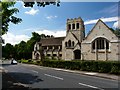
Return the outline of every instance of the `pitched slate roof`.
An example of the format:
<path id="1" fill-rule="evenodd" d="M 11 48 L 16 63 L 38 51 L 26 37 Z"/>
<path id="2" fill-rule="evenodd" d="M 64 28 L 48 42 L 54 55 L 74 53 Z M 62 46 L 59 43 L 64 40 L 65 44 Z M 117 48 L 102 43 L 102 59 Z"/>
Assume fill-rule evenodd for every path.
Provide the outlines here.
<path id="1" fill-rule="evenodd" d="M 41 46 L 52 46 L 55 45 L 53 46 L 58 45 L 62 45 L 62 41 L 63 41 L 65 37 L 58 37 L 54 38 L 49 38 L 41 39 L 39 43 L 43 45 Z"/>

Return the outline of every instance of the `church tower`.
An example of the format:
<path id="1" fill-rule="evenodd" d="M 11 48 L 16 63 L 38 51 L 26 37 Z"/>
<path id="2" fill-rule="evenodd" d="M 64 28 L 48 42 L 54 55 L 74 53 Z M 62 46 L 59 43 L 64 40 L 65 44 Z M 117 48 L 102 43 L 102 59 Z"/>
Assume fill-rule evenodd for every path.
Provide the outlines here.
<path id="1" fill-rule="evenodd" d="M 68 34 L 68 32 L 72 32 L 79 41 L 80 42 L 84 39 L 85 35 L 85 31 L 84 22 L 80 17 L 72 19 L 67 19 L 67 24 L 66 22 L 67 29 L 66 34 Z"/>

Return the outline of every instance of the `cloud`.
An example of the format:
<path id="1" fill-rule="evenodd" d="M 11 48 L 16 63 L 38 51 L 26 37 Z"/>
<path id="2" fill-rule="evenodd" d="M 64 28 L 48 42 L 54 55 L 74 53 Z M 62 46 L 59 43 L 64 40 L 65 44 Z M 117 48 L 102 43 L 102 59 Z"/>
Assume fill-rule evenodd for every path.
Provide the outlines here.
<path id="1" fill-rule="evenodd" d="M 35 31 L 36 33 L 48 35 L 53 35 L 55 37 L 61 37 L 66 36 L 66 30 L 59 30 L 55 31 L 47 30 L 39 30 Z"/>
<path id="2" fill-rule="evenodd" d="M 107 18 L 99 18 L 104 22 L 109 22 L 118 21 L 118 17 L 111 17 Z M 90 24 L 94 24 L 100 19 L 95 19 L 93 20 L 88 20 L 83 23 L 86 25 Z"/>
<path id="3" fill-rule="evenodd" d="M 47 16 L 46 19 L 50 20 L 58 17 L 59 16 L 54 15 L 56 16 Z"/>
<path id="4" fill-rule="evenodd" d="M 120 19 L 119 17 L 118 21 L 116 21 L 113 25 L 114 28 L 119 28 L 120 30 Z"/>
<path id="5" fill-rule="evenodd" d="M 99 11 L 99 13 L 103 13 L 107 14 L 118 15 L 118 4 L 119 3 L 115 4 L 109 7 L 102 9 L 104 10 Z"/>
<path id="6" fill-rule="evenodd" d="M 26 41 L 30 39 L 30 37 L 26 35 L 15 35 L 11 33 L 7 32 L 9 33 L 3 35 L 2 37 L 5 41 L 5 45 L 7 43 L 9 43 L 13 45 L 20 43 L 22 41 Z"/>
<path id="7" fill-rule="evenodd" d="M 37 14 L 39 10 L 37 8 L 36 10 L 33 8 L 31 8 L 31 10 L 25 12 L 26 14 L 33 15 Z"/>

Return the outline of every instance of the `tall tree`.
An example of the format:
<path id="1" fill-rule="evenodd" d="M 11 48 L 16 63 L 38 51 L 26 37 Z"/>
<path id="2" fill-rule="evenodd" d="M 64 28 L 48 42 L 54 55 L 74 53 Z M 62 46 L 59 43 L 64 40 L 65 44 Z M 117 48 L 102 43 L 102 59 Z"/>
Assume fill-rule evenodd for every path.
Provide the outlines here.
<path id="1" fill-rule="evenodd" d="M 22 20 L 22 19 L 14 16 L 14 14 L 16 14 L 20 11 L 16 8 L 11 8 L 13 7 L 14 7 L 14 6 L 16 2 L 14 1 L 15 2 L 11 2 L 8 0 L 4 0 L 0 1 L 0 8 L 2 8 L 0 12 L 0 20 L 2 21 L 2 26 L 1 30 L 2 28 L 1 32 L 2 30 L 2 35 L 6 33 L 7 33 L 9 25 L 10 22 L 14 24 L 17 24 L 21 22 Z M 3 20 L 1 20 L 1 19 L 2 19 Z"/>
<path id="2" fill-rule="evenodd" d="M 22 41 L 16 46 L 17 48 L 16 47 L 17 51 L 17 59 L 27 59 L 27 54 L 28 50 L 27 49 L 26 42 Z"/>
<path id="3" fill-rule="evenodd" d="M 54 36 L 50 37 L 50 35 L 47 35 L 43 34 L 39 35 L 38 33 L 34 32 L 33 31 L 32 36 L 27 42 L 22 41 L 18 44 L 17 44 L 14 46 L 8 43 L 4 46 L 2 46 L 2 56 L 7 59 L 12 58 L 19 59 L 17 60 L 24 59 L 31 59 L 32 57 L 32 52 L 34 48 L 34 44 L 37 42 L 38 42 L 43 38 L 51 38 Z M 42 61 L 44 58 L 44 56 L 42 48 L 40 46 L 40 51 Z"/>
<path id="4" fill-rule="evenodd" d="M 26 45 L 27 47 L 27 54 L 29 59 L 33 58 L 32 57 L 32 52 L 34 48 L 34 45 L 35 43 L 40 41 L 41 37 L 38 33 L 32 32 L 32 38 L 31 36 L 30 40 L 28 40 Z"/>
<path id="5" fill-rule="evenodd" d="M 15 54 L 14 46 L 9 43 L 6 44 L 6 45 L 2 47 L 2 57 L 7 58 L 5 59 L 13 58 Z"/>

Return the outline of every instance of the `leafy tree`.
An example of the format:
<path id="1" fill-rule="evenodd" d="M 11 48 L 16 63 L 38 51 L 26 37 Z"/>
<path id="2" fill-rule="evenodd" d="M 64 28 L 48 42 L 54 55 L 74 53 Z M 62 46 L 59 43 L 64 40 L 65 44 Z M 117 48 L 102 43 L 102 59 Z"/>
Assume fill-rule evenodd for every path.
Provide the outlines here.
<path id="1" fill-rule="evenodd" d="M 60 6 L 60 0 L 54 0 L 50 2 L 48 2 L 42 1 L 44 2 L 37 0 L 36 0 L 37 6 L 41 7 L 45 7 L 47 5 L 52 5 L 50 4 Z M 36 3 L 34 1 L 32 2 L 27 2 L 27 0 L 24 0 L 24 6 L 27 7 L 34 7 L 32 6 Z"/>
<path id="2" fill-rule="evenodd" d="M 34 32 L 32 32 L 32 36 L 30 40 L 32 40 L 32 39 L 36 41 L 36 42 L 40 41 L 41 37 L 38 33 Z"/>
<path id="3" fill-rule="evenodd" d="M 114 29 L 114 33 L 118 36 L 120 37 L 120 29 L 118 28 L 117 27 L 115 31 Z"/>
<path id="4" fill-rule="evenodd" d="M 29 56 L 28 55 L 29 59 L 32 58 L 32 51 L 34 50 L 34 46 L 36 42 L 41 42 L 39 41 L 43 38 L 49 38 L 54 36 L 50 35 L 52 36 L 43 34 L 39 35 L 38 33 L 34 32 L 32 34 L 32 38 L 31 36 L 30 40 L 27 41 L 27 54 L 28 52 Z M 44 58 L 43 51 L 40 47 L 41 60 L 42 59 Z"/>
<path id="5" fill-rule="evenodd" d="M 26 42 L 22 41 L 17 45 L 16 46 L 17 59 L 27 59 L 27 53 L 28 51 L 26 47 L 27 47 L 26 44 Z"/>
<path id="6" fill-rule="evenodd" d="M 14 24 L 17 24 L 21 22 L 22 20 L 23 19 L 14 16 L 14 14 L 16 14 L 20 11 L 16 8 L 12 8 L 10 7 L 14 7 L 14 6 L 16 2 L 15 3 L 16 0 L 11 1 L 7 0 L 1 0 L 3 1 L 0 0 L 0 21 L 2 21 L 2 28 L 1 32 L 2 30 L 2 35 L 6 33 L 7 33 L 10 21 L 11 22 Z M 51 2 L 43 2 L 45 1 L 41 2 L 40 2 L 37 0 L 36 3 L 37 1 L 37 6 L 42 7 L 46 7 L 44 6 L 52 4 L 55 5 L 60 6 L 60 1 L 58 0 L 54 0 Z M 35 1 L 33 0 L 33 2 L 26 2 L 29 0 L 23 0 L 25 8 L 26 7 L 33 7 L 33 6 L 35 3 Z"/>
<path id="7" fill-rule="evenodd" d="M 2 28 L 1 32 L 2 30 L 2 35 L 6 33 L 7 33 L 9 24 L 11 21 L 11 23 L 16 24 L 20 23 L 22 20 L 21 18 L 18 18 L 13 15 L 16 14 L 20 11 L 16 8 L 11 8 L 13 7 L 14 7 L 14 6 L 16 2 L 11 2 L 8 0 L 3 0 L 1 1 L 0 2 L 0 8 L 2 8 L 2 10 L 0 12 L 0 19 L 2 22 L 2 26 L 1 30 Z"/>
<path id="8" fill-rule="evenodd" d="M 2 46 L 2 57 L 5 57 L 6 59 L 13 58 L 15 54 L 14 46 L 9 43 L 8 43 L 4 46 Z"/>
<path id="9" fill-rule="evenodd" d="M 34 32 L 33 31 L 32 36 L 27 42 L 22 41 L 18 44 L 17 44 L 14 46 L 10 44 L 9 43 L 4 46 L 2 46 L 2 56 L 7 59 L 12 58 L 19 59 L 17 60 L 24 59 L 31 59 L 32 57 L 32 52 L 34 49 L 34 45 L 37 41 L 38 42 L 43 38 L 50 38 L 54 36 L 52 36 L 43 34 L 39 35 L 38 33 Z M 44 56 L 42 48 L 40 47 L 41 60 L 45 59 L 44 58 Z"/>
<path id="10" fill-rule="evenodd" d="M 115 30 L 112 28 L 109 29 L 114 33 L 119 37 L 120 37 L 120 29 L 118 28 L 115 29 Z"/>
<path id="11" fill-rule="evenodd" d="M 39 34 L 34 32 L 32 34 L 32 38 L 31 36 L 30 40 L 28 40 L 26 44 L 27 52 L 28 57 L 26 58 L 31 59 L 32 57 L 32 52 L 34 49 L 34 45 L 35 43 L 40 41 L 41 38 Z"/>

